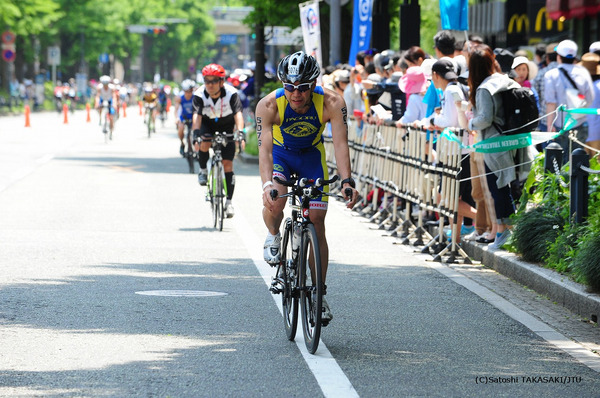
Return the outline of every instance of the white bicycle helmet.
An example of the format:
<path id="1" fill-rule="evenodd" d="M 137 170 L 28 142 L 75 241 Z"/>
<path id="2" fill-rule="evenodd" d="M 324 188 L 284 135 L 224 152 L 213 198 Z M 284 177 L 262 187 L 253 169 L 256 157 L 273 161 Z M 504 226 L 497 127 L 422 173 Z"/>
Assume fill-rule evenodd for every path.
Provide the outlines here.
<path id="1" fill-rule="evenodd" d="M 181 87 L 183 91 L 187 91 L 194 88 L 195 84 L 195 82 L 189 79 L 185 79 L 181 84 Z"/>
<path id="2" fill-rule="evenodd" d="M 111 83 L 111 78 L 108 76 L 106 75 L 104 75 L 100 77 L 100 83 L 104 84 L 102 85 L 107 85 Z"/>

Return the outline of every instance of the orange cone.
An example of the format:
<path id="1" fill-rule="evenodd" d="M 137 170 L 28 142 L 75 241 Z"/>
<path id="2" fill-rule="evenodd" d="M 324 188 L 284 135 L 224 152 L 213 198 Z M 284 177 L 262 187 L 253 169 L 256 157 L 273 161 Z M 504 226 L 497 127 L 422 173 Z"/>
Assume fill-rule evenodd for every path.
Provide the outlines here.
<path id="1" fill-rule="evenodd" d="M 123 117 L 127 117 L 126 111 L 127 105 L 124 101 L 122 105 L 123 111 Z"/>
<path id="2" fill-rule="evenodd" d="M 91 122 L 90 111 L 90 104 L 88 103 L 86 103 L 86 109 L 87 115 L 86 122 Z"/>
<path id="3" fill-rule="evenodd" d="M 142 111 L 143 106 L 142 101 L 138 101 L 139 109 L 139 115 L 141 116 L 143 114 Z"/>
<path id="4" fill-rule="evenodd" d="M 68 124 L 68 108 L 67 104 L 63 104 L 63 108 L 64 120 L 63 124 Z"/>
<path id="5" fill-rule="evenodd" d="M 29 105 L 26 104 L 24 107 L 25 121 L 25 127 L 31 127 L 30 122 L 30 109 Z"/>

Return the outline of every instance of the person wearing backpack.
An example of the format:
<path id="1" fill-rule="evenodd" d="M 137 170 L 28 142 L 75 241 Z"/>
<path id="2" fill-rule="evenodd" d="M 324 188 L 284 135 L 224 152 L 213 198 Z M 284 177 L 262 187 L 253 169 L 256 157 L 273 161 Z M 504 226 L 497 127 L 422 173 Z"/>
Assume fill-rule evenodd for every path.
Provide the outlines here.
<path id="1" fill-rule="evenodd" d="M 468 81 L 470 89 L 469 99 L 472 105 L 473 115 L 468 122 L 468 130 L 478 130 L 484 140 L 502 135 L 500 127 L 505 124 L 504 108 L 501 93 L 513 89 L 521 88 L 519 84 L 506 75 L 497 73 L 494 65 L 495 59 L 492 49 L 483 43 L 472 49 L 469 59 L 469 76 Z M 484 154 L 487 183 L 494 202 L 494 208 L 496 215 L 496 235 L 489 247 L 493 249 L 499 249 L 505 244 L 510 236 L 510 217 L 515 211 L 515 206 L 511 190 L 511 184 L 518 180 L 515 160 L 516 150 Z M 532 160 L 532 147 L 523 152 Z"/>
<path id="2" fill-rule="evenodd" d="M 578 48 L 577 44 L 570 40 L 562 40 L 556 48 L 558 67 L 547 72 L 544 77 L 544 92 L 546 105 L 547 121 L 548 130 L 552 132 L 559 131 L 563 128 L 566 114 L 561 112 L 557 114 L 553 113 L 559 105 L 564 104 L 568 106 L 571 100 L 567 98 L 567 92 L 576 90 L 580 97 L 585 99 L 584 107 L 590 107 L 594 99 L 594 89 L 591 77 L 586 68 L 575 64 Z M 588 125 L 584 114 L 582 118 L 577 118 L 577 123 L 573 128 L 576 132 L 577 141 L 586 142 L 588 135 Z M 570 145 L 568 136 L 566 132 L 555 140 L 564 148 L 564 161 L 568 162 L 571 151 L 582 146 L 574 142 Z"/>

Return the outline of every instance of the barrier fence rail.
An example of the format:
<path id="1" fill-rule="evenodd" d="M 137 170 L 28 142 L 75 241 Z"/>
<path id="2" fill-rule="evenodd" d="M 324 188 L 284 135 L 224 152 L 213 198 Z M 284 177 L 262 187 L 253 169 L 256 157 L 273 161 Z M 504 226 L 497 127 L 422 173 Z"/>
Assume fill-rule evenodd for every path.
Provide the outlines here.
<path id="1" fill-rule="evenodd" d="M 536 132 L 497 137 L 468 146 L 463 145 L 462 136 L 466 131 L 459 129 L 445 129 L 441 132 L 408 126 L 401 127 L 366 124 L 359 120 L 350 120 L 348 137 L 351 163 L 359 192 L 362 198 L 357 207 L 362 215 L 369 216 L 369 221 L 379 223 L 379 229 L 388 229 L 392 236 L 401 238 L 401 243 L 422 246 L 421 253 L 432 253 L 435 261 L 442 261 L 445 254 L 449 255 L 445 262 L 455 262 L 459 256 L 465 263 L 470 263 L 469 257 L 455 241 L 461 227 L 457 223 L 462 150 L 482 152 L 496 152 L 514 149 L 549 141 L 570 131 L 576 123 L 569 113 L 600 114 L 600 110 L 595 108 L 577 109 L 566 109 L 562 104 L 559 109 L 568 113 L 562 130 L 554 133 Z M 600 172 L 589 168 L 589 158 L 586 152 L 580 148 L 574 150 L 571 155 L 570 216 L 573 222 L 579 223 L 587 218 L 588 196 L 588 176 Z M 562 157 L 563 148 L 552 142 L 546 149 L 546 170 L 553 170 L 558 176 L 561 165 L 556 161 Z M 324 136 L 328 167 L 332 170 L 336 169 L 333 143 L 331 137 Z M 443 227 L 447 220 L 451 226 L 452 238 L 449 244 Z M 424 219 L 424 213 L 430 214 L 437 213 L 439 220 L 432 222 Z M 571 130 L 569 141 L 578 141 Z M 465 178 L 477 178 L 484 175 Z M 432 223 L 436 227 L 428 228 Z"/>
<path id="2" fill-rule="evenodd" d="M 459 256 L 465 262 L 470 262 L 469 257 L 456 242 L 456 234 L 460 227 L 456 225 L 459 196 L 459 175 L 462 155 L 460 143 L 421 128 L 368 125 L 361 122 L 349 121 L 349 146 L 353 172 L 362 200 L 359 206 L 361 214 L 369 216 L 371 221 L 379 223 L 379 229 L 387 229 L 392 235 L 401 239 L 401 243 L 423 246 L 421 252 L 434 254 L 434 261 L 442 261 L 444 255 L 449 255 L 445 262 L 455 262 Z M 331 137 L 325 137 L 328 168 L 336 170 L 333 143 Z M 439 214 L 439 219 L 431 232 L 427 227 L 424 216 L 426 212 Z M 450 222 L 453 231 L 450 243 L 443 229 L 446 219 Z M 462 135 L 462 130 L 457 129 L 452 131 L 458 135 Z M 434 157 L 434 138 L 437 138 Z"/>

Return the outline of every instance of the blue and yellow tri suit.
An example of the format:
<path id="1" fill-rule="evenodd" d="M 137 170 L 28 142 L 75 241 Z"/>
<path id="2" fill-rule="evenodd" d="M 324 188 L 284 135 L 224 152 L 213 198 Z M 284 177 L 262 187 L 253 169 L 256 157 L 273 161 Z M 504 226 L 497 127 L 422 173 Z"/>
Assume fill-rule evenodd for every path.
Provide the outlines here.
<path id="1" fill-rule="evenodd" d="M 305 177 L 311 179 L 322 178 L 329 179 L 322 133 L 325 127 L 323 122 L 324 92 L 322 86 L 316 86 L 312 94 L 312 103 L 308 111 L 304 114 L 296 113 L 289 105 L 283 88 L 276 90 L 276 101 L 281 125 L 273 125 L 273 175 L 288 181 L 292 172 L 296 173 L 300 179 Z M 310 202 L 310 208 L 327 210 L 327 196 L 322 196 Z M 329 192 L 328 186 L 324 186 L 324 192 Z"/>

